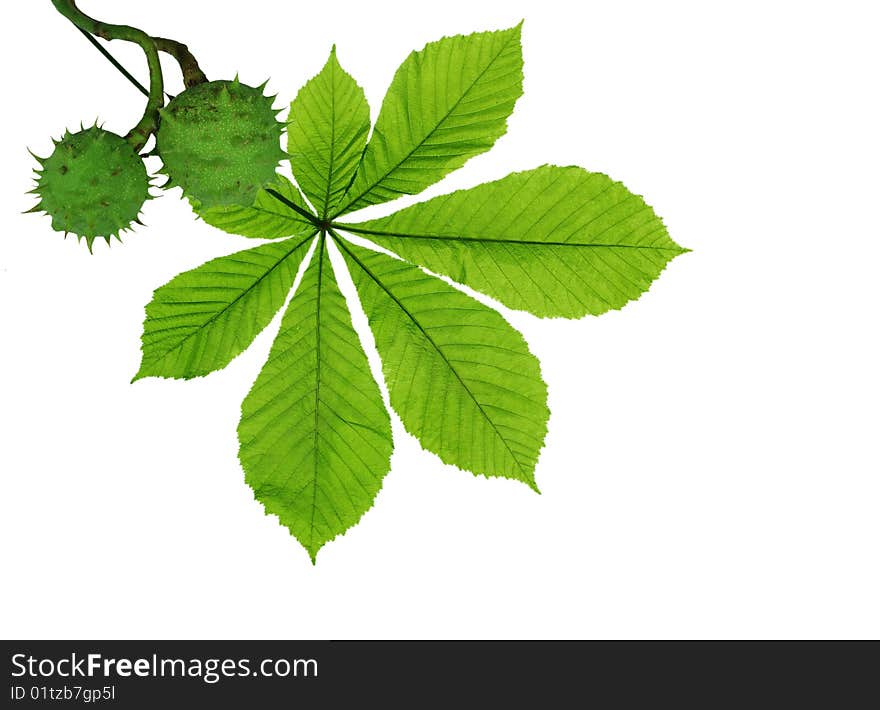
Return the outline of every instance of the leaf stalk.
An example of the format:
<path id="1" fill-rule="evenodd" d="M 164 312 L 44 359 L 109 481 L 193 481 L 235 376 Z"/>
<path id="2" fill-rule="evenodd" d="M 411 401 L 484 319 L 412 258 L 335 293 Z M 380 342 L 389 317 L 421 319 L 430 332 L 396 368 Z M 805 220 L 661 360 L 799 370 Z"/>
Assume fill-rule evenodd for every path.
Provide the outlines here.
<path id="1" fill-rule="evenodd" d="M 325 231 L 328 226 L 309 211 L 302 208 L 272 188 L 266 188 L 266 192 L 271 196 L 298 214 L 311 222 L 318 230 Z"/>

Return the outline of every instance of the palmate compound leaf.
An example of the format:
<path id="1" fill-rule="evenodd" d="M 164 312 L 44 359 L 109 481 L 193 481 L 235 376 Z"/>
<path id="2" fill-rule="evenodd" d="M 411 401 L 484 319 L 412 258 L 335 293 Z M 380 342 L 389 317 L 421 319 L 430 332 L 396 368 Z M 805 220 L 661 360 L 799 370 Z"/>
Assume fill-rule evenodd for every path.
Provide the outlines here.
<path id="1" fill-rule="evenodd" d="M 321 216 L 305 217 L 306 199 L 292 183 L 282 181 L 275 195 L 263 192 L 254 207 L 209 214 L 207 221 L 225 230 L 257 237 L 300 236 L 212 261 L 159 289 L 148 309 L 141 375 L 192 377 L 223 366 L 261 331 L 282 304 L 313 233 L 320 232 L 319 246 L 289 307 L 267 362 L 244 403 L 239 431 L 241 461 L 257 498 L 301 541 L 313 560 L 321 545 L 355 524 L 372 503 L 388 470 L 391 447 L 389 420 L 327 258 L 327 231 L 336 240 L 374 333 L 392 405 L 409 431 L 444 461 L 479 474 L 519 479 L 537 490 L 533 472 L 546 432 L 547 396 L 539 365 L 519 333 L 497 312 L 419 268 L 419 264 L 490 295 L 508 305 L 541 315 L 577 317 L 617 308 L 644 291 L 668 261 L 683 250 L 673 242 L 652 210 L 618 183 L 578 168 L 543 167 L 416 205 L 385 218 L 348 226 L 338 223 L 340 215 L 405 194 L 415 194 L 491 146 L 506 129 L 506 119 L 521 92 L 522 64 L 518 28 L 444 39 L 410 55 L 397 72 L 357 168 L 352 167 L 365 139 L 366 100 L 332 55 L 320 74 L 306 85 L 293 103 L 290 143 L 294 174 Z M 343 241 L 336 230 L 350 230 L 398 253 L 405 261 Z"/>
<path id="2" fill-rule="evenodd" d="M 408 260 L 493 297 L 511 308 L 525 310 L 540 316 L 580 317 L 586 314 L 596 315 L 621 307 L 644 292 L 672 258 L 686 251 L 671 239 L 661 220 L 642 199 L 602 173 L 590 173 L 578 167 L 543 166 L 469 189 L 431 199 L 382 218 L 342 228 L 364 236 Z"/>
<path id="3" fill-rule="evenodd" d="M 142 362 L 134 380 L 150 376 L 187 379 L 204 375 L 222 368 L 247 348 L 283 305 L 295 278 L 299 266 L 307 252 L 312 235 L 302 239 L 297 237 L 264 245 L 212 260 L 192 270 L 182 273 L 155 291 L 152 301 L 147 305 L 142 338 Z"/>
<path id="4" fill-rule="evenodd" d="M 334 217 L 370 205 L 385 202 L 406 194 L 416 194 L 464 164 L 469 158 L 489 150 L 506 131 L 506 121 L 522 91 L 523 69 L 520 25 L 506 30 L 449 37 L 429 44 L 420 51 L 411 53 L 397 71 L 383 102 L 375 125 L 354 180 Z"/>
<path id="5" fill-rule="evenodd" d="M 313 561 L 320 547 L 358 522 L 363 513 L 370 508 L 389 468 L 392 442 L 389 416 L 352 323 L 344 297 L 337 286 L 323 237 L 285 314 L 268 359 L 243 405 L 239 429 L 240 459 L 250 485 L 268 513 L 275 514 L 308 551 Z"/>
<path id="6" fill-rule="evenodd" d="M 205 222 L 228 233 L 252 238 L 269 239 L 297 236 L 303 237 L 315 235 L 314 224 L 272 196 L 264 188 L 257 193 L 253 206 L 233 205 L 203 209 L 191 201 L 196 212 Z M 278 174 L 275 181 L 270 187 L 305 211 L 307 206 L 299 190 L 288 179 Z"/>
<path id="7" fill-rule="evenodd" d="M 370 126 L 370 111 L 363 91 L 349 74 L 343 70 L 337 59 L 334 47 L 324 67 L 319 74 L 305 84 L 291 104 L 288 126 L 288 151 L 294 176 L 320 217 L 325 218 L 336 205 L 346 191 L 356 170 L 365 146 Z"/>
<path id="8" fill-rule="evenodd" d="M 539 361 L 530 353 L 522 336 L 501 315 L 439 279 L 403 261 L 338 240 L 374 335 L 392 405 L 408 431 L 427 449 L 438 454 L 443 461 L 478 474 L 512 478 L 524 482 L 536 490 L 534 468 L 544 439 L 548 415 L 546 386 L 541 377 Z"/>

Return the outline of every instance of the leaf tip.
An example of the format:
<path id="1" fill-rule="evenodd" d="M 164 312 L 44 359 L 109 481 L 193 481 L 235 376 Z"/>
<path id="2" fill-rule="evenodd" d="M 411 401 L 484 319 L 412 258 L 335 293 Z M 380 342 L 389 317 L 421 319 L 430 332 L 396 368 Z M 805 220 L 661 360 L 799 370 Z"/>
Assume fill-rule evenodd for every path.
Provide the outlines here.
<path id="1" fill-rule="evenodd" d="M 313 567 L 316 566 L 317 555 L 324 545 L 326 541 L 315 541 L 311 536 L 307 542 L 294 535 L 299 541 L 306 551 L 309 557 Z"/>

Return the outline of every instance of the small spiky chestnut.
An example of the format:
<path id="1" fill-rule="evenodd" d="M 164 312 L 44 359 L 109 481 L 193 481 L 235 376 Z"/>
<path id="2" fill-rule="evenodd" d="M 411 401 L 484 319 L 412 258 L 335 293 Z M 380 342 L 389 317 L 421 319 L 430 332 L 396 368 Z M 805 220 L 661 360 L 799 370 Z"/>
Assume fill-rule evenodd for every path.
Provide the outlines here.
<path id="1" fill-rule="evenodd" d="M 265 85 L 255 88 L 235 81 L 213 81 L 196 85 L 177 96 L 161 111 L 156 150 L 164 164 L 163 173 L 169 177 L 166 187 L 181 186 L 185 195 L 204 208 L 228 205 L 252 205 L 258 191 L 275 178 L 277 165 L 286 155 L 280 147 L 283 124 L 276 119 L 277 111 L 272 109 L 273 98 L 263 95 Z"/>
<path id="2" fill-rule="evenodd" d="M 43 211 L 52 218 L 52 227 L 57 231 L 76 234 L 79 240 L 85 239 L 90 252 L 95 238 L 102 237 L 109 243 L 111 237 L 119 238 L 119 233 L 138 221 L 140 210 L 149 196 L 149 179 L 144 162 L 127 140 L 96 125 L 76 133 L 66 132 L 60 140 L 56 140 L 53 153 L 47 158 L 35 157 L 42 167 L 37 172 L 37 187 L 31 192 L 39 196 L 39 202 L 30 212 Z"/>

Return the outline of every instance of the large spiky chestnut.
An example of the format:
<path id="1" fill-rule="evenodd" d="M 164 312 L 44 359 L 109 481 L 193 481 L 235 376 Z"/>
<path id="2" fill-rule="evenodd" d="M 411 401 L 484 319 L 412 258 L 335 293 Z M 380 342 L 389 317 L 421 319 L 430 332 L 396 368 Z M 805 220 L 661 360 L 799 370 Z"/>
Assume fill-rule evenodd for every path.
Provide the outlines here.
<path id="1" fill-rule="evenodd" d="M 160 113 L 160 125 L 157 135 L 157 151 L 164 164 L 163 172 L 170 179 L 165 187 L 180 186 L 186 196 L 204 208 L 228 205 L 251 205 L 259 189 L 274 179 L 279 161 L 287 156 L 280 147 L 283 124 L 276 119 L 277 112 L 272 108 L 273 98 L 263 95 L 264 85 L 256 88 L 236 81 L 215 81 L 198 84 L 175 97 Z"/>

